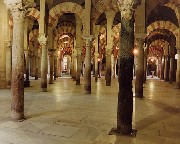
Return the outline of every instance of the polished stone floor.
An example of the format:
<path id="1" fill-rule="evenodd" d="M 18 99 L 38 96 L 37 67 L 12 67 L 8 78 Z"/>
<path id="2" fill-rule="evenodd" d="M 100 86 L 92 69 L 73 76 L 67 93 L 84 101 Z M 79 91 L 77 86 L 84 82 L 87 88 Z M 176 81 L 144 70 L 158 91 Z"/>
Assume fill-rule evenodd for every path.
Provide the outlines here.
<path id="1" fill-rule="evenodd" d="M 134 98 L 134 103 L 133 126 L 137 131 L 137 137 L 108 135 L 109 131 L 114 127 L 116 127 L 116 112 L 117 104 L 118 84 L 117 79 L 112 79 L 112 87 L 106 87 L 104 78 L 99 79 L 99 82 L 95 83 L 93 78 L 92 81 L 92 95 L 85 95 L 83 89 L 83 78 L 82 81 L 82 85 L 79 86 L 75 85 L 75 81 L 67 77 L 59 78 L 52 85 L 48 85 L 48 92 L 40 92 L 40 80 L 31 80 L 31 87 L 25 89 L 25 115 L 27 119 L 21 122 L 15 122 L 10 119 L 10 90 L 0 90 L 0 144 L 180 144 L 180 89 L 174 89 L 173 85 L 166 82 L 154 79 L 152 80 L 147 80 L 144 90 L 144 99 Z"/>

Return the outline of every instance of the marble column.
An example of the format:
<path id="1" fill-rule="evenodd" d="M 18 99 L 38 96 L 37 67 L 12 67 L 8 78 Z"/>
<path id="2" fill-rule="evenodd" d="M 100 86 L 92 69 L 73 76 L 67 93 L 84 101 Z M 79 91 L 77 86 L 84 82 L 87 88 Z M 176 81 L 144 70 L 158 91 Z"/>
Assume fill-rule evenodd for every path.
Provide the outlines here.
<path id="1" fill-rule="evenodd" d="M 38 39 L 42 50 L 41 59 L 41 88 L 43 92 L 47 92 L 47 75 L 48 67 L 47 48 L 47 37 L 46 39 L 45 35 L 40 35 L 40 37 Z"/>
<path id="2" fill-rule="evenodd" d="M 25 85 L 29 87 L 30 86 L 29 73 L 29 50 L 27 50 L 25 51 L 26 63 L 26 72 Z"/>
<path id="3" fill-rule="evenodd" d="M 82 37 L 82 29 L 81 31 L 82 27 L 82 22 L 80 18 L 76 15 L 76 46 L 75 46 L 77 53 L 76 52 L 77 56 L 76 54 L 77 61 L 77 65 L 76 78 L 76 85 L 80 85 L 80 79 L 81 73 L 82 61 L 81 52 L 82 54 L 83 41 L 81 35 Z"/>
<path id="4" fill-rule="evenodd" d="M 11 41 L 7 41 L 6 44 L 6 82 L 7 88 L 10 88 L 11 86 L 11 81 L 12 77 L 11 79 L 12 75 L 12 46 Z"/>
<path id="5" fill-rule="evenodd" d="M 163 80 L 164 80 L 164 56 L 162 56 L 161 61 L 161 74 L 160 79 Z"/>
<path id="6" fill-rule="evenodd" d="M 83 37 L 82 37 L 85 41 L 86 54 L 85 55 L 85 63 L 84 80 L 84 89 L 86 94 L 91 94 L 91 48 L 92 44 L 91 44 L 93 36 L 91 34 L 91 0 L 85 0 L 85 10 L 84 10 L 86 14 L 85 21 L 83 29 Z"/>
<path id="7" fill-rule="evenodd" d="M 95 63 L 95 82 L 99 81 L 98 80 L 98 62 L 99 52 L 98 54 L 99 46 L 99 33 L 100 25 L 95 25 L 95 51 L 94 55 Z"/>
<path id="8" fill-rule="evenodd" d="M 55 52 L 54 59 L 54 80 L 56 80 L 57 76 L 57 57 Z"/>
<path id="9" fill-rule="evenodd" d="M 26 3 L 19 1 L 12 1 L 8 0 L 5 2 L 7 6 L 11 11 L 13 19 L 13 32 L 12 51 L 12 73 L 11 92 L 11 118 L 15 120 L 20 120 L 24 118 L 24 33 L 25 13 L 25 9 L 27 5 L 24 4 Z"/>
<path id="10" fill-rule="evenodd" d="M 175 56 L 172 52 L 170 55 L 170 63 L 169 76 L 169 83 L 172 84 L 173 82 L 173 78 L 174 68 L 174 64 Z"/>
<path id="11" fill-rule="evenodd" d="M 165 55 L 164 58 L 164 80 L 167 81 L 169 80 L 168 69 L 168 55 Z"/>
<path id="12" fill-rule="evenodd" d="M 42 50 L 41 53 L 41 88 L 43 92 L 47 92 L 47 80 L 48 66 L 47 47 L 46 29 L 45 15 L 46 13 L 45 14 L 46 9 L 45 4 L 45 0 L 40 0 L 40 11 L 39 28 L 39 36 L 38 40 L 40 44 Z"/>
<path id="13" fill-rule="evenodd" d="M 135 96 L 139 98 L 143 98 L 143 84 L 144 78 L 143 80 L 144 72 L 144 49 L 143 47 L 144 43 L 143 38 L 137 38 L 136 41 L 137 39 L 138 46 L 137 61 L 136 74 L 135 89 Z"/>
<path id="14" fill-rule="evenodd" d="M 143 78 L 144 78 L 143 82 L 146 83 L 147 77 L 147 48 L 145 46 L 144 53 L 144 74 Z"/>
<path id="15" fill-rule="evenodd" d="M 116 132 L 121 134 L 124 135 L 130 135 L 132 132 L 132 123 L 133 103 L 133 93 L 132 88 L 133 72 L 134 56 L 132 52 L 134 47 L 134 20 L 133 16 L 134 12 L 133 5 L 134 1 L 130 1 L 122 1 L 120 2 L 121 22 L 121 42 L 119 58 L 119 75 L 118 79 L 119 85 L 118 102 L 117 111 L 117 128 Z"/>
<path id="16" fill-rule="evenodd" d="M 114 55 L 111 55 L 111 67 L 112 71 L 111 69 L 112 73 L 112 77 L 115 78 L 116 76 L 116 59 Z"/>
<path id="17" fill-rule="evenodd" d="M 53 69 L 54 65 L 54 50 L 53 49 L 49 49 L 49 59 L 50 71 L 49 84 L 53 84 L 53 73 L 54 67 Z"/>
<path id="18" fill-rule="evenodd" d="M 111 86 L 111 74 L 112 76 L 111 71 L 111 60 L 112 48 L 113 44 L 112 35 L 112 29 L 114 17 L 115 15 L 113 11 L 108 11 L 106 12 L 107 24 L 107 40 L 106 55 L 106 73 L 105 77 L 106 81 L 106 86 Z"/>
<path id="19" fill-rule="evenodd" d="M 35 77 L 35 70 L 36 70 L 36 65 L 35 65 L 35 52 L 33 52 L 33 54 L 32 54 L 32 75 L 30 76 Z M 33 48 L 34 49 L 34 48 Z M 35 50 L 34 51 L 35 51 Z"/>
<path id="20" fill-rule="evenodd" d="M 81 64 L 82 66 L 81 60 L 82 62 L 81 58 L 81 54 L 82 50 L 81 51 L 80 47 L 76 47 L 77 51 L 77 66 L 76 79 L 76 85 L 80 85 L 80 81 L 81 71 Z"/>
<path id="21" fill-rule="evenodd" d="M 99 54 L 97 53 L 95 53 L 94 56 L 95 60 L 94 65 L 95 63 L 95 82 L 98 82 L 98 58 Z"/>
<path id="22" fill-rule="evenodd" d="M 178 47 L 177 50 L 177 56 L 178 54 L 177 61 L 177 66 L 176 75 L 176 79 L 175 88 L 180 89 L 180 50 Z"/>
<path id="23" fill-rule="evenodd" d="M 73 50 L 71 62 L 71 75 L 73 80 L 77 79 L 76 78 L 76 50 L 74 47 Z"/>
<path id="24" fill-rule="evenodd" d="M 39 66 L 39 61 L 38 63 L 39 60 L 38 55 L 38 51 L 37 48 L 34 56 L 35 58 L 34 57 L 35 61 L 35 80 L 38 80 Z"/>
<path id="25" fill-rule="evenodd" d="M 57 76 L 60 77 L 62 76 L 62 65 L 61 54 L 61 50 L 58 51 L 57 64 Z"/>
<path id="26" fill-rule="evenodd" d="M 70 74 L 71 72 L 71 57 L 69 56 L 67 56 L 67 74 Z"/>
<path id="27" fill-rule="evenodd" d="M 25 87 L 29 87 L 30 86 L 29 73 L 29 56 L 28 41 L 29 36 L 28 31 L 28 20 L 26 17 L 25 21 L 24 30 L 24 44 L 25 58 L 25 67 L 26 65 L 25 70 L 26 77 L 25 78 L 24 85 Z"/>
<path id="28" fill-rule="evenodd" d="M 93 36 L 83 36 L 83 40 L 84 39 L 86 43 L 85 47 L 86 47 L 85 63 L 85 67 L 84 80 L 85 85 L 84 83 L 84 89 L 86 94 L 91 94 L 91 48 L 92 44 L 91 44 Z"/>

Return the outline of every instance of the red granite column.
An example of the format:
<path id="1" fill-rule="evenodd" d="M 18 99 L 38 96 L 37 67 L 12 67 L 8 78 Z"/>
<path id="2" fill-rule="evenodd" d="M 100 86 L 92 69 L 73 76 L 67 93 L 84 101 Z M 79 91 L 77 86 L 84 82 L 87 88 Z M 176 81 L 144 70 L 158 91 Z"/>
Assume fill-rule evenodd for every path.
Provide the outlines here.
<path id="1" fill-rule="evenodd" d="M 7 6 L 11 11 L 13 19 L 13 32 L 12 51 L 12 73 L 11 92 L 11 118 L 15 120 L 19 120 L 24 118 L 24 33 L 25 13 L 25 4 L 22 2 L 17 1 L 13 1 L 7 0 L 6 3 Z"/>

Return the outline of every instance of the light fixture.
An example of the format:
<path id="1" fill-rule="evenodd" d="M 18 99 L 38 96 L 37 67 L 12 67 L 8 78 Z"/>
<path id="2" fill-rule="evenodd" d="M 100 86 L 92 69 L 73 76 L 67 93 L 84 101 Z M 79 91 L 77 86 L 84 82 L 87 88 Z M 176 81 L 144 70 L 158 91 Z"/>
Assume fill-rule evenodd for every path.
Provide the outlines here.
<path id="1" fill-rule="evenodd" d="M 134 55 L 137 55 L 138 53 L 137 47 L 136 49 L 135 47 L 133 51 Z"/>
<path id="2" fill-rule="evenodd" d="M 175 53 L 175 59 L 177 60 L 179 58 L 177 53 L 176 55 Z"/>

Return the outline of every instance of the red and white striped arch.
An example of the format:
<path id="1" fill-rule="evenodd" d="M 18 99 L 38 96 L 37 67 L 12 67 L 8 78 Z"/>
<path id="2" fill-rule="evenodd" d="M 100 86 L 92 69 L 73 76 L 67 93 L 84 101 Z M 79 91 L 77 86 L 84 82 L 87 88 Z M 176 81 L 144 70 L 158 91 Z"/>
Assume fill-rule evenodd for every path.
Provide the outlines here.
<path id="1" fill-rule="evenodd" d="M 75 28 L 73 24 L 68 22 L 63 22 L 63 24 L 62 22 L 60 26 L 57 30 L 56 28 L 56 35 L 63 36 L 61 35 L 68 34 L 70 36 L 75 36 Z"/>
<path id="2" fill-rule="evenodd" d="M 32 41 L 33 41 L 38 38 L 39 34 L 39 29 L 36 29 L 32 30 L 29 34 L 29 42 Z"/>
<path id="3" fill-rule="evenodd" d="M 83 7 L 75 3 L 71 2 L 64 2 L 62 3 L 61 3 L 52 8 L 49 13 L 49 25 L 53 27 L 55 27 L 57 25 L 58 21 L 58 20 L 60 17 L 61 16 L 66 13 L 74 13 L 78 15 L 81 19 L 84 26 L 84 18 L 85 16 Z"/>
<path id="4" fill-rule="evenodd" d="M 40 13 L 37 9 L 33 8 L 28 9 L 30 10 L 30 11 L 27 16 L 29 17 L 33 17 L 34 18 L 39 22 L 40 17 Z"/>
<path id="5" fill-rule="evenodd" d="M 156 40 L 152 42 L 149 46 L 148 58 L 149 57 L 158 57 L 162 56 L 163 51 L 163 47 L 164 48 L 166 43 L 164 42 L 167 42 L 161 39 L 157 40 Z"/>
<path id="6" fill-rule="evenodd" d="M 172 3 L 174 2 L 165 4 L 165 6 L 171 8 L 173 10 L 174 10 L 175 13 L 179 23 L 180 23 L 180 13 L 176 5 L 174 4 Z M 173 1 L 174 0 L 172 0 L 172 1 Z"/>
<path id="7" fill-rule="evenodd" d="M 147 33 L 150 34 L 153 30 L 160 29 L 166 29 L 170 31 L 174 34 L 176 38 L 178 37 L 178 33 L 179 31 L 178 27 L 171 22 L 169 21 L 158 21 L 151 23 L 147 28 Z"/>

